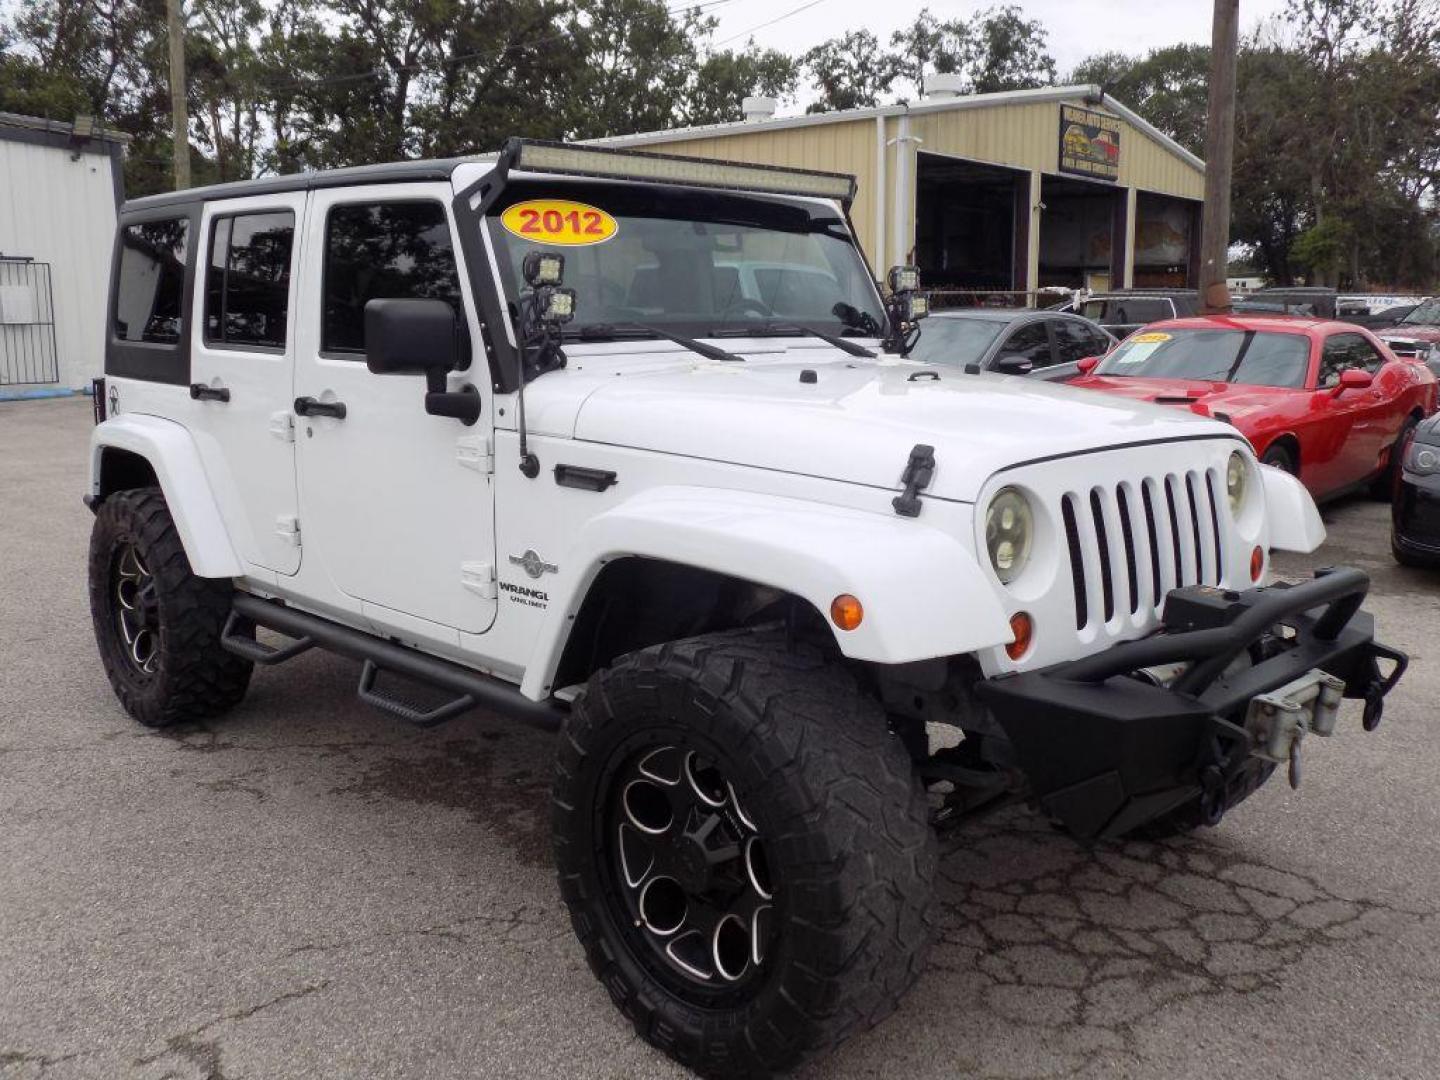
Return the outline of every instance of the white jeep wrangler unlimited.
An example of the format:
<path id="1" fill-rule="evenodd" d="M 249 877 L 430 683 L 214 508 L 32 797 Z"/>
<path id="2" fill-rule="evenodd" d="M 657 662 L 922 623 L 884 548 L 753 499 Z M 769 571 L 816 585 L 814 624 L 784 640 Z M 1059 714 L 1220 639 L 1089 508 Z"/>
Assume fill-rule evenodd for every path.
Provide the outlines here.
<path id="1" fill-rule="evenodd" d="M 1246 441 L 1222 422 L 1019 379 L 907 362 L 923 306 L 912 271 L 893 272 L 884 298 L 848 228 L 851 177 L 512 140 L 499 156 L 314 173 L 141 198 L 122 208 L 115 253 L 106 367 L 93 442 L 89 587 L 99 651 L 117 696 L 140 723 L 156 726 L 217 715 L 241 701 L 253 671 L 319 646 L 361 661 L 360 698 L 422 727 L 478 706 L 557 730 L 552 829 L 561 891 L 593 970 L 643 1037 L 702 1073 L 737 1077 L 788 1068 L 888 1014 L 921 969 L 931 928 L 936 828 L 1021 799 L 1086 839 L 1211 825 L 1284 763 L 1296 774 L 1302 736 L 1333 731 L 1341 696 L 1363 698 L 1370 728 L 1406 660 L 1373 640 L 1363 573 L 1336 569 L 1299 586 L 1260 587 L 1271 549 L 1311 551 L 1324 536 L 1314 505 L 1295 479 L 1257 464 Z"/>

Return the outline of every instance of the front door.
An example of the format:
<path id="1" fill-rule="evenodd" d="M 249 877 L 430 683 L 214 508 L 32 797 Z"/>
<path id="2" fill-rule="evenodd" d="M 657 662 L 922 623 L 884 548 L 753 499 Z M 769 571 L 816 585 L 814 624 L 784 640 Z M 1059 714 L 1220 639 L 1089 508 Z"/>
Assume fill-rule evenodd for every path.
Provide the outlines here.
<path id="1" fill-rule="evenodd" d="M 450 375 L 450 390 L 470 382 L 481 392 L 485 415 L 473 426 L 425 413 L 423 375 L 373 375 L 365 364 L 364 307 L 370 299 L 400 297 L 443 299 L 454 306 L 468 336 L 466 293 L 458 269 L 448 187 L 428 184 L 394 185 L 312 192 L 306 231 L 304 326 L 300 326 L 295 388 L 302 537 L 307 560 L 316 560 L 340 592 L 364 602 L 366 616 L 379 623 L 418 630 L 445 641 L 457 630 L 475 633 L 488 629 L 495 615 L 493 490 L 490 469 L 491 392 L 481 352 L 469 371 Z"/>
<path id="2" fill-rule="evenodd" d="M 297 309 L 298 238 L 304 215 L 303 192 L 208 203 L 203 214 L 192 337 L 191 390 L 197 437 L 207 474 L 221 504 L 236 551 L 249 566 L 291 575 L 299 568 L 301 553 L 296 532 L 297 498 L 293 435 L 289 417 L 296 341 L 291 313 Z"/>

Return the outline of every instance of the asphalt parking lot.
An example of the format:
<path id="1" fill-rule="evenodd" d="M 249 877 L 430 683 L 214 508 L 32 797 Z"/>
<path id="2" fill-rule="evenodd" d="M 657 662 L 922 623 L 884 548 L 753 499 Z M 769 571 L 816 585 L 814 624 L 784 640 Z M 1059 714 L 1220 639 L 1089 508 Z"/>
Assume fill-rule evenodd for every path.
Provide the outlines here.
<path id="1" fill-rule="evenodd" d="M 279 1079 L 291 1077 L 662 1077 L 678 1070 L 632 1035 L 586 967 L 554 888 L 548 843 L 549 736 L 477 713 L 430 732 L 409 730 L 355 702 L 355 665 L 316 653 L 256 676 L 244 706 L 218 723 L 152 732 L 132 723 L 112 697 L 93 647 L 83 575 L 90 516 L 82 506 L 89 404 L 75 400 L 0 405 L 0 1077 Z M 1332 741 L 1310 740 L 1301 790 L 1275 780 L 1216 829 L 1180 842 L 1083 848 L 1018 810 L 948 836 L 942 866 L 943 932 L 929 971 L 896 1016 L 811 1070 L 812 1076 L 1284 1078 L 1440 1076 L 1440 752 L 1432 719 L 1440 691 L 1440 578 L 1392 564 L 1385 506 L 1356 499 L 1326 509 L 1332 539 L 1317 556 L 1281 562 L 1288 575 L 1329 563 L 1357 564 L 1374 575 L 1371 606 L 1385 641 L 1410 651 L 1415 663 L 1376 734 L 1363 734 L 1352 702 Z"/>

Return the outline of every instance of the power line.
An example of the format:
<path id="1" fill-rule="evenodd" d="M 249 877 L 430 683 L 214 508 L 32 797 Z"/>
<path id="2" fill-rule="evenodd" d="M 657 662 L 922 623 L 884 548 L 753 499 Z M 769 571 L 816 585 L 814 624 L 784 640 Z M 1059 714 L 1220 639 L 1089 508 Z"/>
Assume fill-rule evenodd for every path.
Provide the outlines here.
<path id="1" fill-rule="evenodd" d="M 774 18 L 731 36 L 715 43 L 716 46 L 724 45 L 736 40 L 747 36 L 757 31 L 768 27 L 820 4 L 825 0 L 809 0 L 809 1 Z"/>

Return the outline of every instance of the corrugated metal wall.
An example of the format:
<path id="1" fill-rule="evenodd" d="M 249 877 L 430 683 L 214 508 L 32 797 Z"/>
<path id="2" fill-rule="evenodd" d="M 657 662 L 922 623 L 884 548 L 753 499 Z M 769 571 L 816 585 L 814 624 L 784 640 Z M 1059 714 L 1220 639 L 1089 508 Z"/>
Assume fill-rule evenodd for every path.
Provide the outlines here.
<path id="1" fill-rule="evenodd" d="M 115 193 L 110 158 L 106 152 L 85 151 L 74 161 L 70 150 L 9 140 L 0 135 L 0 253 L 29 257 L 50 264 L 60 385 L 78 388 L 102 372 L 105 304 L 116 219 Z"/>
<path id="2" fill-rule="evenodd" d="M 886 250 L 875 250 L 876 120 L 868 118 L 798 126 L 766 126 L 691 139 L 666 136 L 652 147 L 659 152 L 848 172 L 857 176 L 859 191 L 852 215 L 858 235 L 877 272 L 883 272 L 892 250 L 896 227 L 894 190 L 898 171 L 898 144 L 887 147 L 885 174 Z M 916 149 L 1049 174 L 1058 174 L 1060 101 L 1051 101 L 912 112 L 907 119 L 912 140 L 903 146 L 911 190 L 904 199 L 906 250 L 913 244 L 915 160 Z M 1122 119 L 1120 172 L 1116 186 L 1197 200 L 1203 199 L 1204 171 Z M 893 115 L 886 120 L 886 143 L 896 140 L 902 120 Z M 1085 104 L 1078 96 L 1071 104 Z"/>

